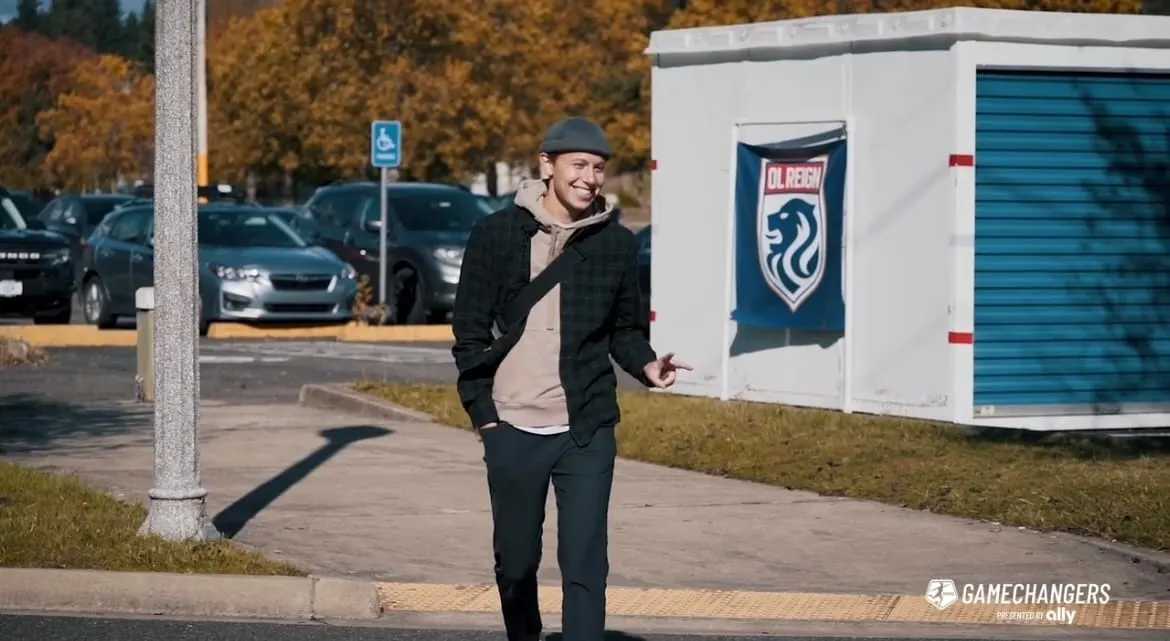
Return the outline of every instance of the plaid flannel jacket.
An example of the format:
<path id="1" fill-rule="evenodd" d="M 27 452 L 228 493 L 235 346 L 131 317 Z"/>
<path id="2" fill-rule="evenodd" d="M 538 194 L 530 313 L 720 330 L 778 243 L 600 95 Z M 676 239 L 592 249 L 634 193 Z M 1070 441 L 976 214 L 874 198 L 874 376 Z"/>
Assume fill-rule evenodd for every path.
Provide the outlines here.
<path id="1" fill-rule="evenodd" d="M 616 395 L 616 374 L 611 360 L 646 386 L 651 385 L 642 369 L 657 357 L 648 341 L 648 320 L 638 283 L 635 237 L 631 231 L 612 220 L 584 228 L 571 237 L 564 251 L 575 246 L 585 258 L 561 281 L 561 328 L 560 377 L 565 390 L 572 434 L 578 443 L 586 444 L 598 428 L 615 426 L 621 420 Z M 502 311 L 529 281 L 531 239 L 539 229 L 537 221 L 525 210 L 512 205 L 476 221 L 465 249 L 453 313 L 454 356 L 459 373 L 457 391 L 474 427 L 500 420 L 491 395 L 495 368 L 484 364 L 484 354 L 500 348 L 491 331 Z M 494 366 L 498 365 L 504 354 L 495 354 Z"/>

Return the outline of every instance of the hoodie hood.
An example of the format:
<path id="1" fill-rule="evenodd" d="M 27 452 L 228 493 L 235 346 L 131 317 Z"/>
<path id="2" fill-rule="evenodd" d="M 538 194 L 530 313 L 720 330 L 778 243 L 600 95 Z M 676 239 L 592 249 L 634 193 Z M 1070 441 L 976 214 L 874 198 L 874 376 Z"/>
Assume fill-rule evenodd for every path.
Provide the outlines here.
<path id="1" fill-rule="evenodd" d="M 544 197 L 549 187 L 544 180 L 531 179 L 522 181 L 518 187 L 514 201 L 517 206 L 529 212 L 543 228 L 558 227 L 562 229 L 578 229 L 605 221 L 612 215 L 613 207 L 603 198 L 597 197 L 591 207 L 591 212 L 582 218 L 568 223 L 558 221 L 551 216 L 543 206 Z"/>

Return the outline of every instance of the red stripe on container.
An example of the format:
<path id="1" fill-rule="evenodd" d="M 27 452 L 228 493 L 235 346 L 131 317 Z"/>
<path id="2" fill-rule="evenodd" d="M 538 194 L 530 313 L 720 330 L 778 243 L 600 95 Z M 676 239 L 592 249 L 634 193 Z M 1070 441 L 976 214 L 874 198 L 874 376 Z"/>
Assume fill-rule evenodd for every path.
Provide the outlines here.
<path id="1" fill-rule="evenodd" d="M 649 313 L 649 319 L 651 322 L 655 321 L 656 317 L 655 313 L 652 309 Z"/>
<path id="2" fill-rule="evenodd" d="M 974 164 L 974 156 L 971 154 L 951 154 L 949 157 L 949 167 L 972 167 Z"/>
<path id="3" fill-rule="evenodd" d="M 948 342 L 951 344 L 973 344 L 973 333 L 969 332 L 948 332 Z"/>

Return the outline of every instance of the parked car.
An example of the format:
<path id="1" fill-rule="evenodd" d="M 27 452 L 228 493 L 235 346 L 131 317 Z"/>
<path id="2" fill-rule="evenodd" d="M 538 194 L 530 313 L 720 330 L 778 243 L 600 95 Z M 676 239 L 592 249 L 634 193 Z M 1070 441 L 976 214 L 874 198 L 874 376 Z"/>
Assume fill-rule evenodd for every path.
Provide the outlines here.
<path id="1" fill-rule="evenodd" d="M 211 322 L 224 321 L 345 322 L 352 318 L 356 286 L 354 270 L 328 251 L 310 245 L 275 214 L 254 206 L 216 203 L 198 207 L 200 330 L 205 335 Z M 86 321 L 101 327 L 113 326 L 119 316 L 135 314 L 135 292 L 142 287 L 153 286 L 153 205 L 139 205 L 119 209 L 104 220 L 91 235 L 83 260 L 82 300 Z"/>
<path id="2" fill-rule="evenodd" d="M 49 202 L 36 216 L 48 230 L 61 234 L 69 243 L 74 264 L 79 266 L 75 277 L 80 278 L 80 260 L 87 239 L 94 229 L 106 216 L 120 205 L 132 200 L 131 196 L 123 194 L 92 194 L 88 195 L 68 195 L 60 196 Z"/>
<path id="3" fill-rule="evenodd" d="M 638 259 L 639 283 L 644 300 L 649 304 L 650 296 L 651 268 L 651 228 L 648 223 L 634 234 L 638 244 Z"/>
<path id="4" fill-rule="evenodd" d="M 393 183 L 388 187 L 387 270 L 387 301 L 392 322 L 399 324 L 415 324 L 445 319 L 452 309 L 466 243 L 472 224 L 487 214 L 468 191 L 454 186 L 428 183 Z M 380 199 L 378 183 L 362 181 L 329 185 L 319 188 L 305 205 L 299 228 L 307 240 L 327 248 L 354 267 L 358 274 L 368 277 L 376 295 L 380 281 Z"/>
<path id="5" fill-rule="evenodd" d="M 43 201 L 31 192 L 23 190 L 9 190 L 9 196 L 26 221 L 36 217 L 37 213 L 46 205 Z"/>
<path id="6" fill-rule="evenodd" d="M 32 317 L 36 324 L 66 324 L 70 322 L 74 289 L 74 269 L 68 242 L 58 234 L 47 231 L 38 219 L 26 219 L 6 189 L 0 186 L 0 316 L 15 316 Z"/>
<path id="7" fill-rule="evenodd" d="M 290 207 L 278 207 L 264 206 L 264 210 L 278 216 L 284 223 L 291 225 L 295 225 L 300 213 L 296 208 Z"/>

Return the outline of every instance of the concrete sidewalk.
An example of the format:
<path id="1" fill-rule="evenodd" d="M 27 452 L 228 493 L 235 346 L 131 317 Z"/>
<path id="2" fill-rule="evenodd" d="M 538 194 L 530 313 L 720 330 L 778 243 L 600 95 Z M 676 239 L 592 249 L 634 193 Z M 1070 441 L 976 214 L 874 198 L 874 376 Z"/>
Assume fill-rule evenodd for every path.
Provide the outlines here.
<path id="1" fill-rule="evenodd" d="M 1112 599 L 1170 601 L 1170 578 L 1157 567 L 1075 537 L 1032 532 L 847 499 L 831 498 L 622 460 L 617 465 L 611 520 L 611 585 L 615 587 L 817 593 L 824 608 L 827 595 L 922 595 L 929 579 L 944 578 L 960 583 L 1110 583 Z M 471 433 L 415 420 L 387 420 L 287 405 L 233 405 L 205 403 L 201 411 L 202 462 L 210 512 L 235 539 L 319 574 L 367 578 L 394 584 L 381 587 L 384 600 L 413 599 L 418 603 L 491 582 L 490 527 L 481 446 Z M 46 449 L 10 454 L 7 458 L 31 466 L 71 472 L 126 499 L 142 500 L 151 481 L 152 435 L 149 409 L 126 404 L 99 408 L 125 417 L 127 430 L 58 440 Z M 542 583 L 555 586 L 555 506 L 550 502 Z M 435 584 L 427 597 L 404 583 Z M 451 611 L 481 612 L 483 607 L 448 607 Z M 463 601 L 486 598 L 477 587 Z M 649 592 L 629 590 L 630 599 Z"/>
<path id="2" fill-rule="evenodd" d="M 871 503 L 816 495 L 622 460 L 617 465 L 612 512 L 611 583 L 619 586 L 773 590 L 862 594 L 918 594 L 930 579 L 943 577 L 963 582 L 1110 582 L 1114 598 L 1170 599 L 1170 578 L 1150 566 L 1063 535 L 1042 534 Z M 490 520 L 480 444 L 469 432 L 415 421 L 386 421 L 294 406 L 204 404 L 201 411 L 202 462 L 210 514 L 216 515 L 235 504 L 227 518 L 237 540 L 297 562 L 311 570 L 401 582 L 476 584 L 490 580 Z M 135 427 L 124 433 L 57 441 L 50 450 L 9 456 L 28 465 L 70 471 L 125 498 L 142 500 L 151 480 L 152 430 L 149 409 L 122 404 L 122 412 Z M 550 500 L 543 581 L 555 583 L 555 504 Z"/>

